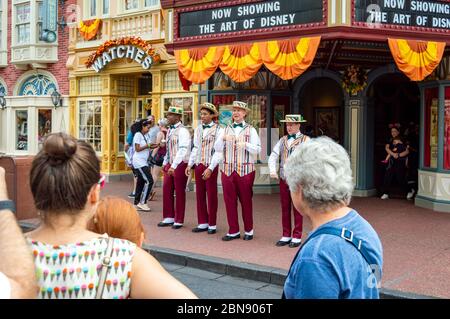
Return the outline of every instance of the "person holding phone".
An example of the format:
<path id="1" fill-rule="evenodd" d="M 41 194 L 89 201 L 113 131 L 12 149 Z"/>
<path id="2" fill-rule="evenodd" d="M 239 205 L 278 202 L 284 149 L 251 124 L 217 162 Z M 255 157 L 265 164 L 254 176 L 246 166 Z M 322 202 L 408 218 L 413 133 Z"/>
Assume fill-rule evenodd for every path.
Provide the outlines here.
<path id="1" fill-rule="evenodd" d="M 146 137 L 146 135 L 150 128 L 150 122 L 145 119 L 140 121 L 138 130 L 133 139 L 133 144 L 135 149 L 135 153 L 132 160 L 134 169 L 137 171 L 138 178 L 136 187 L 136 191 L 134 200 L 134 204 L 138 210 L 146 211 L 147 212 L 151 210 L 148 206 L 147 203 L 153 184 L 153 179 L 150 170 L 148 161 L 150 154 L 150 149 L 156 148 L 158 144 L 151 144 Z"/>

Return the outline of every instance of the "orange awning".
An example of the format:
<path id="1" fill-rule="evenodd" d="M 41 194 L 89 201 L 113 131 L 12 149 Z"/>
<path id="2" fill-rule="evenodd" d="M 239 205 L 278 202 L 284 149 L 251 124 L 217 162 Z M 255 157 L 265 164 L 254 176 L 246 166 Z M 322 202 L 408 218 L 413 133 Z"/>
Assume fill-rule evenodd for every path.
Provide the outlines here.
<path id="1" fill-rule="evenodd" d="M 90 40 L 94 38 L 97 34 L 101 26 L 103 20 L 97 19 L 93 20 L 89 20 L 84 22 L 80 21 L 78 28 L 79 32 L 85 40 Z"/>
<path id="2" fill-rule="evenodd" d="M 312 63 L 315 57 L 320 41 L 321 37 L 293 39 L 275 41 L 271 41 L 260 43 L 261 56 L 266 67 L 275 74 L 284 80 L 292 79 L 302 74 Z"/>
<path id="3" fill-rule="evenodd" d="M 244 82 L 252 78 L 258 71 L 263 64 L 260 54 L 259 46 L 255 43 L 253 44 L 230 45 L 225 47 L 224 53 L 220 67 L 224 74 L 228 75 L 234 82 Z"/>
<path id="4" fill-rule="evenodd" d="M 175 57 L 180 71 L 186 80 L 196 84 L 204 83 L 216 70 L 219 65 L 221 70 L 235 82 L 245 82 L 254 76 L 263 64 L 271 71 L 284 80 L 289 80 L 297 77 L 303 73 L 312 63 L 316 54 L 320 41 L 321 37 L 314 37 L 312 38 L 303 38 L 264 42 L 260 43 L 248 43 L 233 45 L 229 45 L 222 47 L 197 48 L 191 49 L 175 50 Z"/>
<path id="5" fill-rule="evenodd" d="M 417 41 L 398 39 L 388 39 L 389 46 L 393 57 L 399 69 L 413 81 L 421 81 L 431 74 L 439 64 L 443 56 L 446 43 L 442 42 L 431 42 Z"/>
<path id="6" fill-rule="evenodd" d="M 175 57 L 179 70 L 187 80 L 193 83 L 198 84 L 204 83 L 216 70 L 222 59 L 224 48 L 222 47 L 212 47 L 208 48 L 195 48 L 191 49 L 175 50 Z"/>

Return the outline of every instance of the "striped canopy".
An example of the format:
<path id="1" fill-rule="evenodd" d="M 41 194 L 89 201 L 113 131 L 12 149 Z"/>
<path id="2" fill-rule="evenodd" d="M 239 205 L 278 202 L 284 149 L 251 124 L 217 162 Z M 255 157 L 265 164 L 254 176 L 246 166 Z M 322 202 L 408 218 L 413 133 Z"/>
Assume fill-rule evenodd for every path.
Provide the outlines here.
<path id="1" fill-rule="evenodd" d="M 257 43 L 248 43 L 215 47 L 175 50 L 175 55 L 179 70 L 185 78 L 193 83 L 199 84 L 203 83 L 215 72 L 218 67 L 234 81 L 239 83 L 247 81 L 255 75 L 263 64 L 271 71 L 284 80 L 289 80 L 299 76 L 312 64 L 320 42 L 320 37 L 304 38 L 282 40 Z"/>
<path id="2" fill-rule="evenodd" d="M 223 72 L 236 82 L 244 82 L 252 78 L 258 71 L 263 64 L 260 54 L 259 46 L 255 43 L 253 44 L 230 45 L 225 47 L 225 49 L 220 67 Z"/>
<path id="3" fill-rule="evenodd" d="M 175 56 L 179 71 L 183 74 L 184 78 L 193 83 L 200 84 L 205 82 L 216 70 L 222 59 L 224 48 L 222 47 L 210 47 L 208 48 L 199 48 L 179 50 L 175 50 Z"/>
<path id="4" fill-rule="evenodd" d="M 431 74 L 439 64 L 442 58 L 446 44 L 443 42 L 433 42 L 415 41 L 399 39 L 388 39 L 390 50 L 397 65 L 400 70 L 413 81 L 421 81 Z"/>
<path id="5" fill-rule="evenodd" d="M 312 63 L 315 57 L 320 41 L 320 37 L 316 37 L 312 38 L 292 39 L 277 41 L 272 41 L 260 43 L 261 55 L 266 67 L 275 74 L 284 80 L 287 80 L 295 78 L 302 74 Z"/>

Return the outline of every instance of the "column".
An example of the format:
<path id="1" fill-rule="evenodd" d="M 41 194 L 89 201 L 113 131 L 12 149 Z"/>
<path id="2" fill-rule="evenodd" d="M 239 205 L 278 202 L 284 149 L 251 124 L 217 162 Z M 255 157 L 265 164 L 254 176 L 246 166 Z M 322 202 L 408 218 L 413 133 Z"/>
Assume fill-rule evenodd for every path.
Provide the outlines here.
<path id="1" fill-rule="evenodd" d="M 372 196 L 376 194 L 373 182 L 373 167 L 374 163 L 373 152 L 374 134 L 373 111 L 373 107 L 368 103 L 367 98 L 359 96 L 347 96 L 345 103 L 345 126 L 344 147 L 348 150 L 350 157 L 355 187 L 354 196 Z"/>

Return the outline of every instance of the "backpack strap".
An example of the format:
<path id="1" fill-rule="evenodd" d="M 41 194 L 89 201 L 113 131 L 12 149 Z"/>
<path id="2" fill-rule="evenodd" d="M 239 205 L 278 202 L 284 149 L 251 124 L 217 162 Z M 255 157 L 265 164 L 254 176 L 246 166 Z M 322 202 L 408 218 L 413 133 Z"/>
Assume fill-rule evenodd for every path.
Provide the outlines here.
<path id="1" fill-rule="evenodd" d="M 114 239 L 110 237 L 106 239 L 108 240 L 106 252 L 103 258 L 102 263 L 102 267 L 100 275 L 99 282 L 95 299 L 102 299 L 102 297 L 107 276 L 109 268 L 110 268 L 112 253 L 113 251 L 113 247 Z"/>

